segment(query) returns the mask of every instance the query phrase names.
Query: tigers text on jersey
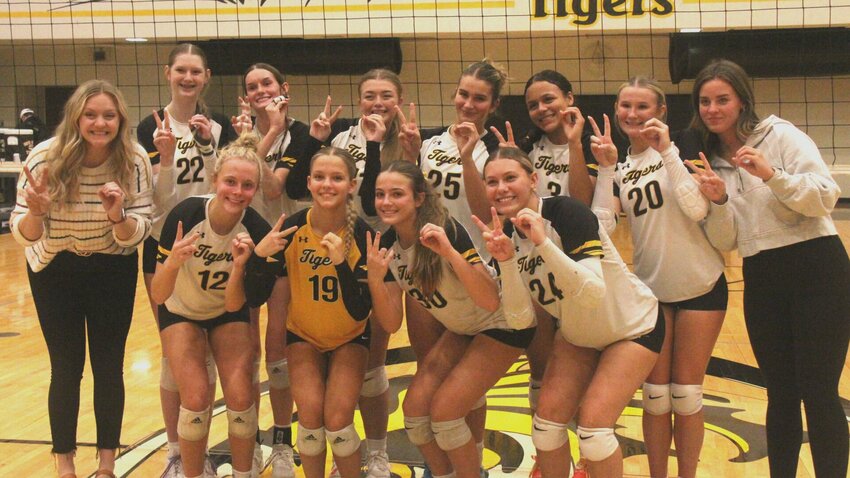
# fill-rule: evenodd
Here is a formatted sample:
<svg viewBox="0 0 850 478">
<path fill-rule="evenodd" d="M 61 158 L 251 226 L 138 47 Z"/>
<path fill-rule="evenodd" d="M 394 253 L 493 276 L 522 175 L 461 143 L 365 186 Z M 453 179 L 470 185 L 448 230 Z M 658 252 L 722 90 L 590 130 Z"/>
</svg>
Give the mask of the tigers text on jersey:
<svg viewBox="0 0 850 478">
<path fill-rule="evenodd" d="M 495 312 L 488 311 L 476 305 L 465 287 L 451 267 L 446 259 L 441 260 L 442 271 L 441 280 L 432 296 L 428 297 L 415 285 L 411 272 L 415 256 L 415 250 L 413 246 L 403 250 L 395 232 L 392 228 L 381 239 L 381 248 L 393 248 L 394 256 L 389 267 L 394 279 L 405 292 L 415 299 L 451 332 L 466 335 L 474 335 L 487 329 L 509 329 L 501 309 Z M 469 264 L 483 264 L 494 277 L 496 273 L 482 261 L 463 225 L 453 218 L 455 233 L 451 233 L 451 227 L 446 227 L 446 233 L 452 246 Z"/>
<path fill-rule="evenodd" d="M 227 235 L 219 235 L 213 230 L 209 221 L 209 208 L 215 197 L 214 195 L 190 197 L 173 208 L 166 219 L 160 238 L 157 261 L 163 264 L 170 254 L 175 240 L 178 222 L 182 220 L 184 238 L 197 231 L 200 235 L 195 244 L 196 252 L 180 268 L 172 295 L 166 300 L 165 305 L 170 312 L 194 320 L 204 320 L 214 318 L 225 312 L 224 306 L 225 288 L 233 266 L 231 250 L 232 241 L 240 232 L 247 232 L 256 245 L 270 230 L 269 225 L 251 207 L 245 210 L 241 219 Z"/>
<path fill-rule="evenodd" d="M 480 231 L 471 219 L 472 213 L 466 195 L 463 179 L 463 168 L 457 143 L 447 128 L 443 133 L 424 140 L 420 152 L 421 168 L 452 217 L 459 221 L 466 228 L 475 247 L 480 253 L 485 263 L 489 263 L 490 259 L 489 253 L 484 246 L 484 241 Z M 483 175 L 484 165 L 489 156 L 490 147 L 485 141 L 486 137 L 488 143 L 495 139 L 494 135 L 487 133 L 479 139 L 472 154 L 472 158 L 479 173 Z"/>
<path fill-rule="evenodd" d="M 359 124 L 359 119 L 355 119 L 347 130 L 342 131 L 333 138 L 331 145 L 345 150 L 349 152 L 355 160 L 356 172 L 355 181 L 354 198 L 353 202 L 357 213 L 373 230 L 386 231 L 387 226 L 382 223 L 378 216 L 369 216 L 365 214 L 361 201 L 360 194 L 360 189 L 366 165 L 367 149 L 367 140 Z M 383 148 L 383 142 L 380 147 Z"/>
<path fill-rule="evenodd" d="M 360 318 L 361 313 L 353 310 L 350 303 L 345 300 L 345 295 L 353 292 L 343 288 L 356 288 L 358 306 L 372 309 L 366 280 L 366 260 L 365 239 L 368 226 L 359 217 L 354 227 L 354 237 L 346 262 L 353 273 L 354 283 L 350 283 L 346 277 L 341 277 L 321 243 L 322 237 L 313 230 L 311 223 L 312 208 L 297 213 L 284 221 L 283 230 L 296 225 L 297 231 L 291 235 L 284 251 L 285 262 L 282 274 L 289 278 L 291 298 L 288 308 L 287 328 L 323 351 L 331 350 L 350 341 L 365 331 L 367 313 Z M 345 241 L 347 234 L 345 227 L 335 233 Z"/>
<path fill-rule="evenodd" d="M 204 195 L 210 192 L 211 179 L 205 169 L 204 156 L 196 142 L 188 123 L 182 123 L 170 117 L 171 129 L 176 139 L 176 148 L 173 165 L 175 180 L 174 184 L 164 185 L 156 181 L 154 195 L 155 201 L 159 195 L 157 190 L 161 187 L 172 188 L 174 192 L 168 204 L 162 204 L 157 201 L 153 217 L 152 237 L 158 240 L 165 220 L 171 208 L 181 201 L 191 196 Z M 147 152 L 153 165 L 159 164 L 159 155 L 153 142 L 156 126 L 152 114 L 141 121 L 137 130 L 138 140 Z M 211 147 L 215 149 L 227 144 L 235 135 L 228 121 L 220 115 L 214 115 L 210 120 L 212 139 Z M 161 118 L 165 118 L 166 112 L 164 109 L 158 112 Z M 161 171 L 160 176 L 164 176 Z"/>
<path fill-rule="evenodd" d="M 309 134 L 309 127 L 305 124 L 288 117 L 288 126 L 286 131 L 276 137 L 264 161 L 273 172 L 279 169 L 292 169 L 298 159 L 292 156 L 290 146 L 293 142 L 306 141 L 300 137 Z M 270 224 L 275 224 L 283 212 L 288 216 L 306 207 L 307 203 L 290 198 L 284 190 L 279 198 L 268 200 L 264 195 L 261 186 L 250 205 Z M 258 134 L 256 128 L 254 133 Z"/>
<path fill-rule="evenodd" d="M 561 195 L 569 196 L 569 187 L 568 182 L 570 166 L 569 144 L 558 145 L 551 143 L 545 135 L 533 145 L 528 155 L 538 176 L 537 192 L 540 197 L 557 196 Z M 585 151 L 585 160 L 589 174 L 593 176 L 597 176 L 598 166 L 590 153 Z"/>
<path fill-rule="evenodd" d="M 604 231 L 600 229 L 595 215 L 585 206 L 576 200 L 563 196 L 541 199 L 540 213 L 544 219 L 547 237 L 570 258 L 577 262 L 585 260 L 601 260 L 603 278 L 606 288 L 604 298 L 597 308 L 587 308 L 572 300 L 566 299 L 547 263 L 543 259 L 530 239 L 521 237 L 508 222 L 504 231 L 511 236 L 517 248 L 517 263 L 522 277 L 533 298 L 550 314 L 559 319 L 563 336 L 574 345 L 599 349 L 621 340 L 639 337 L 654 329 L 656 320 L 658 303 L 649 288 L 630 272 Z"/>
<path fill-rule="evenodd" d="M 615 179 L 622 209 L 629 219 L 634 249 L 634 269 L 637 276 L 648 285 L 662 302 L 676 302 L 700 296 L 710 291 L 724 270 L 724 261 L 721 255 L 709 242 L 700 224 L 687 216 L 679 205 L 674 190 L 676 186 L 663 163 L 662 155 L 651 147 L 640 153 L 627 156 L 625 162 L 618 164 Z M 677 149 L 664 154 L 675 154 L 674 161 L 680 161 Z"/>
</svg>

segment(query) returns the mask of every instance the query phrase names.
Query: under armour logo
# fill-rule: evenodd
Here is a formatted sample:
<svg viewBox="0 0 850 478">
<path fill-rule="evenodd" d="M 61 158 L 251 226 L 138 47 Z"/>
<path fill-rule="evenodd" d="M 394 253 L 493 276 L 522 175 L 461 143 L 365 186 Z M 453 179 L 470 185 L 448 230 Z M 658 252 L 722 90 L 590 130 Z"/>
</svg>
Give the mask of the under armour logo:
<svg viewBox="0 0 850 478">
<path fill-rule="evenodd" d="M 310 240 L 305 236 L 299 236 L 298 239 L 299 244 L 301 242 L 306 243 Z"/>
</svg>

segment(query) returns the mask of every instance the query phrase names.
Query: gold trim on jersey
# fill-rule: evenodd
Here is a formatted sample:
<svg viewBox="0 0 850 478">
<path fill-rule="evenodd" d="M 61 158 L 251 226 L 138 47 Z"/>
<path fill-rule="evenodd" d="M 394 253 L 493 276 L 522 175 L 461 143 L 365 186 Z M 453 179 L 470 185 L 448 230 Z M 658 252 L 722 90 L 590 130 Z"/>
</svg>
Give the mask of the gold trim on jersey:
<svg viewBox="0 0 850 478">
<path fill-rule="evenodd" d="M 600 239 L 587 241 L 568 253 L 574 255 L 579 254 L 583 254 L 591 256 L 603 255 L 603 252 Z"/>
<path fill-rule="evenodd" d="M 473 264 L 483 262 L 478 254 L 477 250 L 474 247 L 460 254 L 468 263 Z"/>
</svg>

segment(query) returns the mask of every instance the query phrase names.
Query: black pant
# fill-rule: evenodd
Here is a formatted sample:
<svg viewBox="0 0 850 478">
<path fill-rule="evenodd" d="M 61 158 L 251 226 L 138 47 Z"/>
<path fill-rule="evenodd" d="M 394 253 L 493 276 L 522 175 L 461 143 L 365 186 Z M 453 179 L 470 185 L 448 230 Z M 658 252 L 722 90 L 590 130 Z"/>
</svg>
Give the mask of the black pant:
<svg viewBox="0 0 850 478">
<path fill-rule="evenodd" d="M 138 254 L 127 256 L 100 254 L 83 257 L 64 251 L 56 256 L 46 268 L 36 273 L 27 267 L 31 290 L 51 362 L 51 378 L 48 400 L 49 413 L 54 453 L 68 453 L 76 449 L 76 434 L 80 397 L 80 385 L 85 359 L 87 334 L 90 347 L 89 351 L 94 381 L 94 408 L 97 427 L 97 448 L 102 449 L 116 449 L 119 444 L 124 405 L 123 363 L 126 339 L 129 331 L 133 310 L 138 270 Z"/>
<path fill-rule="evenodd" d="M 743 272 L 745 284 L 744 305 L 746 324 L 754 353 L 767 385 L 768 407 L 766 422 L 770 472 L 773 477 L 795 477 L 802 436 L 800 401 L 804 403 L 815 472 L 818 478 L 831 477 L 846 478 L 848 462 L 848 426 L 838 393 L 838 386 L 850 339 L 850 260 L 838 236 L 827 236 L 763 252 L 743 260 Z"/>
</svg>

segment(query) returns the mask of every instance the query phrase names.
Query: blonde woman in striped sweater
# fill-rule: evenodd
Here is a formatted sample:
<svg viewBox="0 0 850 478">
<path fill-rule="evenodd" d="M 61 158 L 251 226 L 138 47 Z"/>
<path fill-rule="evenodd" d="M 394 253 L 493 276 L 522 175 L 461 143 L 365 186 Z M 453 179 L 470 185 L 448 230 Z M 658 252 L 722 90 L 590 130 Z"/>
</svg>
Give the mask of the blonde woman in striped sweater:
<svg viewBox="0 0 850 478">
<path fill-rule="evenodd" d="M 126 106 L 121 93 L 106 81 L 92 80 L 80 86 L 65 105 L 63 118 L 55 137 L 38 145 L 29 156 L 18 184 L 17 203 L 12 215 L 12 232 L 16 240 L 25 247 L 31 291 L 51 361 L 51 380 L 48 401 L 53 446 L 58 462 L 58 473 L 61 478 L 75 478 L 74 458 L 80 385 L 88 336 L 92 371 L 95 383 L 94 397 L 99 463 L 96 478 L 113 477 L 115 451 L 119 444 L 124 404 L 123 366 L 124 350 L 133 310 L 138 268 L 137 246 L 149 235 L 152 195 L 151 169 L 144 149 L 131 140 Z"/>
</svg>

